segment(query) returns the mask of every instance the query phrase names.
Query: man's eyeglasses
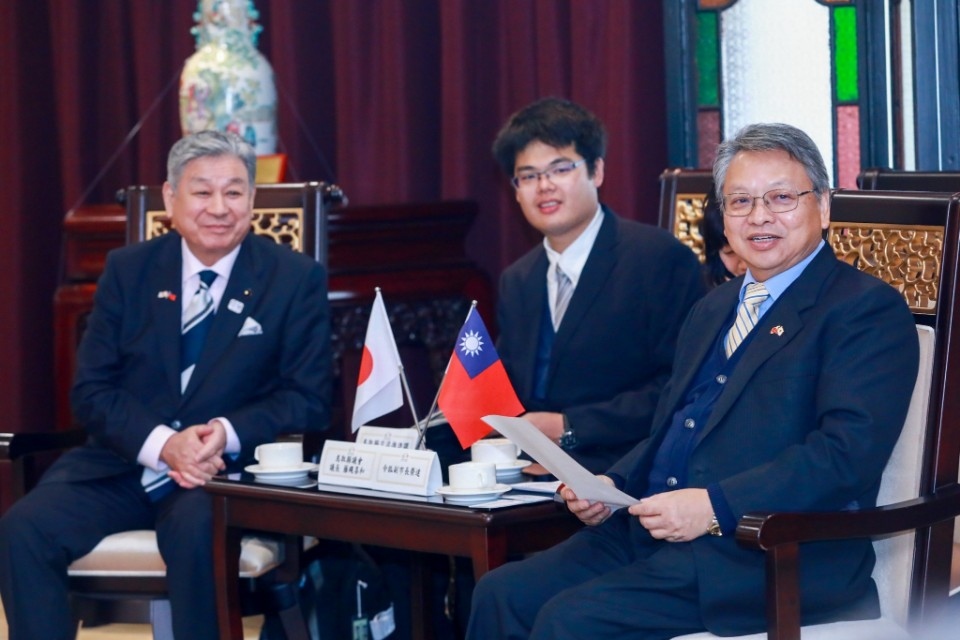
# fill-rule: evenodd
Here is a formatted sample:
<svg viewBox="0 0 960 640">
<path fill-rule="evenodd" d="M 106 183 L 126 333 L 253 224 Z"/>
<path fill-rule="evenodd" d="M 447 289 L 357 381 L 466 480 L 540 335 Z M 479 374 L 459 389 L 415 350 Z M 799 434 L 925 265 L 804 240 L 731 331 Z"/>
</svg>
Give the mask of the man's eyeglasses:
<svg viewBox="0 0 960 640">
<path fill-rule="evenodd" d="M 563 179 L 571 174 L 574 170 L 586 161 L 582 159 L 577 161 L 562 161 L 551 165 L 546 169 L 542 171 L 526 170 L 519 173 L 510 180 L 515 189 L 530 189 L 539 184 L 540 177 L 544 177 L 552 183 Z"/>
<path fill-rule="evenodd" d="M 795 190 L 785 189 L 773 189 L 760 196 L 752 196 L 746 193 L 735 193 L 725 194 L 723 198 L 723 214 L 733 217 L 743 217 L 748 215 L 753 211 L 758 199 L 762 199 L 764 204 L 771 213 L 786 213 L 794 210 L 798 207 L 800 197 L 815 191 L 811 189 L 799 192 Z"/>
</svg>

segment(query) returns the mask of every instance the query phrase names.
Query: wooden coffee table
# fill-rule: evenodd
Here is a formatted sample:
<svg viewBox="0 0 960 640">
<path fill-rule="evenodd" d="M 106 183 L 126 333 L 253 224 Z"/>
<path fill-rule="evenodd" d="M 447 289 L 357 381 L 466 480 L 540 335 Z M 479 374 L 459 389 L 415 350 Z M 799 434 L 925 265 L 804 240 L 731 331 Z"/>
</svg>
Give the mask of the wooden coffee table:
<svg viewBox="0 0 960 640">
<path fill-rule="evenodd" d="M 242 639 L 242 631 L 239 595 L 239 551 L 242 532 L 251 530 L 381 546 L 415 552 L 470 557 L 476 578 L 507 561 L 508 557 L 545 549 L 565 539 L 582 526 L 562 505 L 552 501 L 488 510 L 431 502 L 408 501 L 379 496 L 362 496 L 264 484 L 218 477 L 207 483 L 206 488 L 213 498 L 214 564 L 218 618 L 223 639 Z M 431 634 L 425 619 L 424 575 L 419 554 L 415 563 L 412 614 L 413 638 L 427 638 Z"/>
</svg>

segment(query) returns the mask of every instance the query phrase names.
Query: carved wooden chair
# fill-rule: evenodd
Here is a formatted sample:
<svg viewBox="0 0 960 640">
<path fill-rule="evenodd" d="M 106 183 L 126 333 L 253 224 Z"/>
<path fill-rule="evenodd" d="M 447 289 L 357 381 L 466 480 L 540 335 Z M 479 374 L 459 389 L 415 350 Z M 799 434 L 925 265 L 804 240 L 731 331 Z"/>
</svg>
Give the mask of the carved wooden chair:
<svg viewBox="0 0 960 640">
<path fill-rule="evenodd" d="M 901 292 L 914 314 L 921 343 L 921 365 L 905 427 L 883 476 L 879 507 L 855 512 L 817 513 L 749 513 L 740 520 L 736 536 L 739 543 L 766 553 L 767 575 L 767 632 L 739 638 L 793 640 L 801 638 L 798 578 L 804 542 L 872 536 L 878 559 L 874 575 L 880 593 L 882 617 L 876 620 L 844 622 L 803 627 L 803 639 L 949 637 L 947 613 L 960 604 L 958 589 L 951 591 L 950 574 L 956 517 L 960 516 L 960 429 L 956 429 L 960 405 L 948 390 L 956 387 L 960 374 L 957 367 L 957 262 L 960 245 L 960 194 L 840 191 L 832 196 L 832 220 L 826 240 L 841 259 L 888 282 Z M 683 640 L 704 640 L 717 637 L 707 632 L 682 636 Z"/>
<path fill-rule="evenodd" d="M 72 563 L 69 572 L 74 612 L 88 627 L 108 622 L 151 621 L 155 639 L 171 638 L 169 603 L 166 597 L 165 566 L 160 556 L 154 530 L 120 532 L 107 537 L 92 552 Z M 326 263 L 326 211 L 329 204 L 345 200 L 337 186 L 313 183 L 257 185 L 252 230 Z M 307 638 L 295 594 L 303 545 L 298 538 L 275 539 L 249 535 L 241 545 L 240 575 L 248 589 L 245 595 L 249 610 L 253 612 L 272 611 L 278 614 L 289 638 Z M 27 490 L 36 455 L 80 445 L 86 437 L 81 430 L 76 428 L 52 433 L 0 434 L 0 514 Z M 125 190 L 128 243 L 143 241 L 167 232 L 170 227 L 164 208 L 160 186 L 133 186 Z M 72 376 L 75 363 L 71 358 L 60 374 Z M 79 341 L 82 326 L 79 322 L 75 341 Z"/>
<path fill-rule="evenodd" d="M 668 168 L 660 176 L 661 191 L 660 195 L 659 226 L 669 231 L 684 244 L 690 247 L 698 257 L 702 263 L 705 259 L 704 244 L 700 231 L 700 223 L 703 218 L 703 200 L 713 184 L 712 172 L 707 170 L 676 168 Z"/>
<path fill-rule="evenodd" d="M 912 171 L 895 170 L 883 168 L 870 168 L 862 171 L 857 178 L 858 189 L 865 190 L 929 191 L 953 193 L 960 192 L 960 172 Z"/>
</svg>

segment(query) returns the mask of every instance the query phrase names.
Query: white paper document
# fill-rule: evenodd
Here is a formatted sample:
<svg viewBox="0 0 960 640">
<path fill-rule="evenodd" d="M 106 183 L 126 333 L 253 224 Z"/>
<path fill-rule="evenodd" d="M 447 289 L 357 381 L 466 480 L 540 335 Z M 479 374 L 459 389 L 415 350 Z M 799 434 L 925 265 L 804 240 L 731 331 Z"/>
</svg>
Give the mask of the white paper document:
<svg viewBox="0 0 960 640">
<path fill-rule="evenodd" d="M 640 501 L 608 484 L 583 467 L 560 447 L 524 418 L 518 417 L 493 416 L 484 416 L 482 420 L 513 442 L 575 492 L 578 498 L 596 502 L 603 502 L 614 510 Z"/>
<path fill-rule="evenodd" d="M 559 488 L 561 481 L 557 480 L 555 481 L 528 481 L 512 483 L 511 489 L 545 494 L 554 494 Z"/>
</svg>

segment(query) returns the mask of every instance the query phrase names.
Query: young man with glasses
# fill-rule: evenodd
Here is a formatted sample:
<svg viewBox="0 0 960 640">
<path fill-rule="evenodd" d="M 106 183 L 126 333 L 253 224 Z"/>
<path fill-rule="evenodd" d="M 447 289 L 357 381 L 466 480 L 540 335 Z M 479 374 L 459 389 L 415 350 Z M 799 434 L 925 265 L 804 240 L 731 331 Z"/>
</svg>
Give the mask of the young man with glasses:
<svg viewBox="0 0 960 640">
<path fill-rule="evenodd" d="M 706 629 L 720 637 L 760 632 L 765 628 L 765 555 L 739 546 L 733 535 L 739 518 L 750 511 L 825 511 L 874 507 L 883 470 L 904 423 L 919 362 L 915 321 L 895 288 L 838 260 L 820 237 L 829 222 L 829 180 L 821 154 L 806 133 L 786 124 L 750 125 L 720 146 L 713 172 L 719 200 L 723 201 L 726 239 L 749 267 L 745 275 L 718 286 L 693 307 L 680 332 L 674 369 L 656 410 L 650 435 L 600 477 L 640 500 L 613 513 L 605 504 L 579 500 L 569 487 L 560 491 L 570 510 L 589 526 L 554 548 L 484 575 L 475 589 L 468 639 L 624 638 L 660 640 Z M 878 617 L 880 607 L 871 574 L 875 556 L 869 538 L 802 545 L 803 569 L 799 577 L 803 624 Z"/>
<path fill-rule="evenodd" d="M 589 470 L 600 473 L 649 433 L 650 423 L 661 388 L 669 376 L 678 329 L 689 309 L 702 293 L 698 262 L 692 252 L 663 230 L 623 219 L 599 202 L 598 190 L 603 183 L 606 134 L 600 121 L 579 104 L 549 97 L 529 105 L 511 116 L 493 143 L 493 155 L 509 177 L 525 220 L 544 236 L 543 242 L 505 270 L 501 278 L 498 305 L 499 340 L 496 347 L 530 420 Z"/>
</svg>

